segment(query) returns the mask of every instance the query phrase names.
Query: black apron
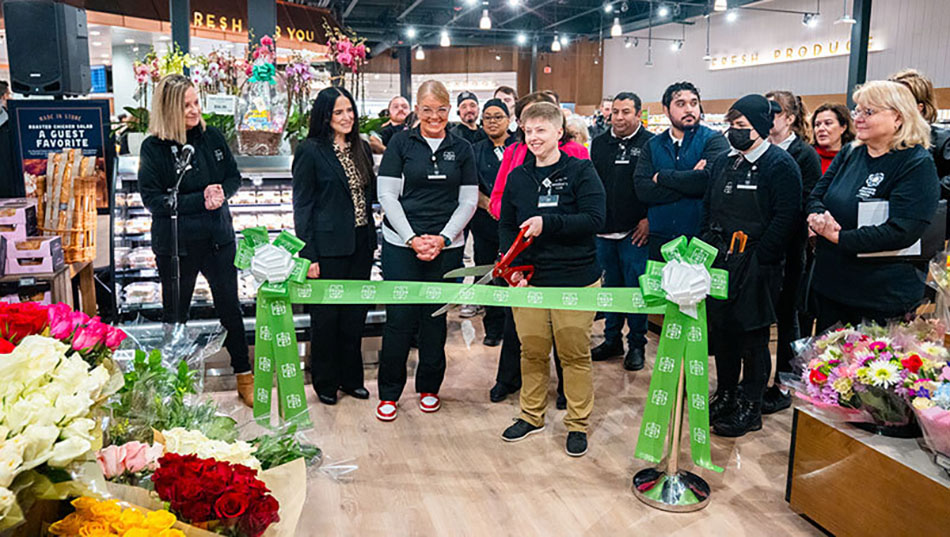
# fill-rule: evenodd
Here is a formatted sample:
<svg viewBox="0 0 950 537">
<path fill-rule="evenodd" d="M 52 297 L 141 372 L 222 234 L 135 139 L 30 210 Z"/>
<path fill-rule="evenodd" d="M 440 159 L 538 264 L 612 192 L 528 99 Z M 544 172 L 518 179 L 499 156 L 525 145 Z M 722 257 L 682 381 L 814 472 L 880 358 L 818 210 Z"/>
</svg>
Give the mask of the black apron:
<svg viewBox="0 0 950 537">
<path fill-rule="evenodd" d="M 768 326 L 776 322 L 776 307 L 782 279 L 782 265 L 761 265 L 756 257 L 755 249 L 770 220 L 764 215 L 760 197 L 767 195 L 760 185 L 763 178 L 758 166 L 747 162 L 741 154 L 729 160 L 720 176 L 713 178 L 709 207 L 709 234 L 707 238 L 720 250 L 715 265 L 729 271 L 729 299 L 708 301 L 710 321 L 726 332 L 744 332 Z M 733 252 L 729 253 L 731 239 L 735 231 L 741 231 L 748 235 L 744 251 L 740 252 L 740 242 L 735 240 Z"/>
</svg>

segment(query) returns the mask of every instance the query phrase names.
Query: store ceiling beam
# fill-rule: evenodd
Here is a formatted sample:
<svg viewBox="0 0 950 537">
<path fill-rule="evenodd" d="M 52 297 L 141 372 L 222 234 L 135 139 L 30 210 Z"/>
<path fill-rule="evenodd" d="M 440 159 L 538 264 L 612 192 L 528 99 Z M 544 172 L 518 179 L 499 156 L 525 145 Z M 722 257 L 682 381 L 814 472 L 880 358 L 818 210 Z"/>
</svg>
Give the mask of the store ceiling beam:
<svg viewBox="0 0 950 537">
<path fill-rule="evenodd" d="M 401 14 L 397 16 L 397 19 L 401 21 L 403 20 L 425 0 L 416 0 L 406 8 Z"/>
<path fill-rule="evenodd" d="M 349 15 L 356 6 L 359 0 L 351 0 L 346 8 L 342 14 L 342 17 L 345 18 L 349 16 Z"/>
</svg>

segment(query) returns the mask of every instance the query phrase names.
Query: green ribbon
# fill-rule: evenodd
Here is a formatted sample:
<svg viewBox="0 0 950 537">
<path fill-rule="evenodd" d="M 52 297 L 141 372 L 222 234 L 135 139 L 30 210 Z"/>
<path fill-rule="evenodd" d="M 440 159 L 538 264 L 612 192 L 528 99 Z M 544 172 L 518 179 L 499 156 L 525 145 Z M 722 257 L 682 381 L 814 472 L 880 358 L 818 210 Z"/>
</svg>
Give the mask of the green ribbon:
<svg viewBox="0 0 950 537">
<path fill-rule="evenodd" d="M 305 282 L 309 261 L 294 257 L 294 267 L 287 281 L 281 282 L 265 281 L 260 288 L 256 306 L 253 416 L 258 422 L 265 424 L 270 421 L 271 397 L 276 373 L 280 417 L 286 421 L 293 421 L 302 426 L 311 426 L 309 414 L 292 313 L 292 304 L 289 297 L 288 284 Z M 258 247 L 268 244 L 284 249 L 292 255 L 300 251 L 305 243 L 286 231 L 282 231 L 270 244 L 267 230 L 263 226 L 242 231 L 244 239 L 239 242 L 234 265 L 241 270 L 251 268 L 255 251 Z"/>
<path fill-rule="evenodd" d="M 272 84 L 277 83 L 274 79 L 276 72 L 276 68 L 274 64 L 270 63 L 258 63 L 253 66 L 252 71 L 252 75 L 248 82 L 262 82 Z"/>
<path fill-rule="evenodd" d="M 648 261 L 645 273 L 639 278 L 644 298 L 649 305 L 665 305 L 664 320 L 635 454 L 637 458 L 658 464 L 663 458 L 670 422 L 673 416 L 681 367 L 685 367 L 685 402 L 688 409 L 692 459 L 696 465 L 718 472 L 723 470 L 712 463 L 709 435 L 708 392 L 708 355 L 707 320 L 705 300 L 700 301 L 694 318 L 682 312 L 677 304 L 669 300 L 662 288 L 662 275 L 665 262 Z M 710 296 L 721 299 L 728 297 L 728 274 L 724 270 L 710 268 L 718 252 L 716 248 L 695 238 L 689 241 L 683 236 L 664 245 L 661 250 L 666 262 L 677 261 L 704 266 L 709 271 L 711 282 Z"/>
</svg>

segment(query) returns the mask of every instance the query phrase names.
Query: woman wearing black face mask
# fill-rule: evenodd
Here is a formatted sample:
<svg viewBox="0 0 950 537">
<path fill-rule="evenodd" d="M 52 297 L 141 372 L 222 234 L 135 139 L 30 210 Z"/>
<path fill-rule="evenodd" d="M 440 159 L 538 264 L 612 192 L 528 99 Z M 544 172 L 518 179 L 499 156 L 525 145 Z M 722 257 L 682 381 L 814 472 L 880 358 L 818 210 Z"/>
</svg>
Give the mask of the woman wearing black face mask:
<svg viewBox="0 0 950 537">
<path fill-rule="evenodd" d="M 768 138 L 778 106 L 759 95 L 747 95 L 734 103 L 725 118 L 731 124 L 726 136 L 733 150 L 712 161 L 710 179 L 704 199 L 703 239 L 719 249 L 715 266 L 729 270 L 729 299 L 708 301 L 712 350 L 715 355 L 718 381 L 717 391 L 710 405 L 710 419 L 715 433 L 723 436 L 736 437 L 761 428 L 761 403 L 771 370 L 771 358 L 769 348 L 770 325 L 776 321 L 775 309 L 782 280 L 786 241 L 790 239 L 801 210 L 801 173 L 795 161 L 786 151 L 769 143 Z M 743 386 L 739 388 L 739 379 L 744 367 Z"/>
</svg>

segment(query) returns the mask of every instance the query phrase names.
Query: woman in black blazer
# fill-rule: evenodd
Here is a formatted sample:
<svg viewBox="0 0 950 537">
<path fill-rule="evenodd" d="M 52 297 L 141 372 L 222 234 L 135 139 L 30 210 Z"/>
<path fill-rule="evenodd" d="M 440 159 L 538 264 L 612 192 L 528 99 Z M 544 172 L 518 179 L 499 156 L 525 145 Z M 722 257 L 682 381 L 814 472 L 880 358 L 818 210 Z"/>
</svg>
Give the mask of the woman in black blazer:
<svg viewBox="0 0 950 537">
<path fill-rule="evenodd" d="M 377 240 L 372 211 L 376 195 L 370 148 L 359 136 L 357 106 L 350 93 L 345 88 L 327 87 L 318 94 L 313 104 L 308 137 L 296 150 L 292 167 L 295 232 L 306 244 L 300 255 L 311 261 L 308 278 L 369 280 Z M 336 403 L 338 390 L 360 399 L 367 399 L 370 395 L 363 385 L 361 342 L 368 307 L 359 305 L 341 306 L 314 305 L 310 307 L 311 323 L 311 366 L 313 385 L 320 401 L 331 405 Z"/>
</svg>

